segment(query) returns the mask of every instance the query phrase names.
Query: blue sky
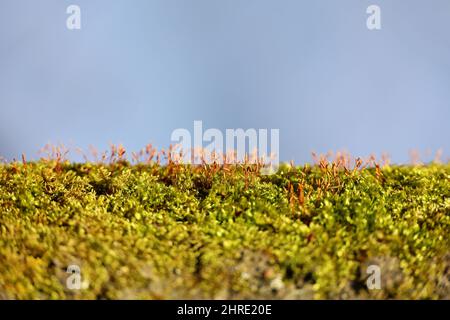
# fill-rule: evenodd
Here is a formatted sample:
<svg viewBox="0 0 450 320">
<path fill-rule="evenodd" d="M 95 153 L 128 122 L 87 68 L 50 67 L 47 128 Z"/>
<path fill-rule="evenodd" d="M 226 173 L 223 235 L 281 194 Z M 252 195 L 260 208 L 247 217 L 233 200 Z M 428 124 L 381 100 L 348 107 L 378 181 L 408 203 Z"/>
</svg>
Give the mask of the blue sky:
<svg viewBox="0 0 450 320">
<path fill-rule="evenodd" d="M 102 150 L 110 143 L 123 143 L 128 149 L 137 150 L 149 142 L 161 147 L 169 146 L 172 131 L 177 128 L 193 129 L 193 120 L 202 120 L 204 128 L 253 128 L 280 129 L 280 156 L 282 160 L 310 161 L 310 152 L 345 149 L 355 155 L 388 152 L 397 163 L 407 161 L 409 149 L 437 151 L 441 147 L 448 158 L 450 147 L 450 1 L 399 0 L 395 1 L 333 0 L 135 0 L 131 1 L 81 0 L 64 1 L 58 0 L 1 0 L 0 5 L 0 155 L 10 158 L 26 153 L 29 158 L 37 156 L 37 150 L 48 142 L 58 143 L 85 148 L 92 144 Z M 369 31 L 366 26 L 366 9 L 371 3 L 381 7 L 382 30 Z M 66 8 L 71 4 L 80 5 L 82 30 L 66 29 Z"/>
</svg>

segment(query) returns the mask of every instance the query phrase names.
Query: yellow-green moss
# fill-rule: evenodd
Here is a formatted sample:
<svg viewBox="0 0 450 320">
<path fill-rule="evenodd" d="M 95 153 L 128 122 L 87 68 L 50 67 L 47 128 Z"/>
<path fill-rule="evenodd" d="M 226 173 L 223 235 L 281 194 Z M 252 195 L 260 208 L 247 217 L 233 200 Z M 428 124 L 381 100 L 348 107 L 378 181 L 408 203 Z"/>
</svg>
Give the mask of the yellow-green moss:
<svg viewBox="0 0 450 320">
<path fill-rule="evenodd" d="M 450 165 L 399 166 L 351 171 L 337 171 L 330 168 L 306 167 L 289 168 L 271 176 L 261 176 L 250 166 L 230 166 L 226 170 L 213 166 L 194 167 L 178 165 L 130 165 L 125 162 L 106 165 L 96 164 L 58 164 L 50 160 L 24 164 L 14 163 L 0 165 L 0 298 L 63 299 L 105 299 L 232 298 L 449 298 L 450 238 Z M 366 267 L 372 263 L 381 267 L 382 290 L 368 290 L 366 286 Z M 66 267 L 73 264 L 81 266 L 82 290 L 71 290 L 66 287 Z"/>
</svg>

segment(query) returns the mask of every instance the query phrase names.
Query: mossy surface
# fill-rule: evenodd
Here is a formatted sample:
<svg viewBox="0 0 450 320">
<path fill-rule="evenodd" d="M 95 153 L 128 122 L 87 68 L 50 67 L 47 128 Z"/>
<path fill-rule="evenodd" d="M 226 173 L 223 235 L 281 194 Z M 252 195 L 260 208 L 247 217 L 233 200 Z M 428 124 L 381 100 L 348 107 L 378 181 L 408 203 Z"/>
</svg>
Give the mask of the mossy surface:
<svg viewBox="0 0 450 320">
<path fill-rule="evenodd" d="M 259 298 L 278 299 L 321 299 L 356 298 L 441 299 L 450 297 L 450 165 L 396 166 L 351 170 L 320 166 L 284 167 L 276 174 L 262 177 L 253 166 L 231 166 L 133 165 L 123 162 L 108 164 L 76 164 L 40 161 L 32 163 L 13 163 L 0 165 L 0 299 L 39 299 L 215 299 Z M 80 266 L 82 286 L 81 290 L 71 290 L 66 287 L 67 267 L 74 264 Z M 368 290 L 366 284 L 368 265 L 378 265 L 381 271 L 381 290 Z"/>
</svg>

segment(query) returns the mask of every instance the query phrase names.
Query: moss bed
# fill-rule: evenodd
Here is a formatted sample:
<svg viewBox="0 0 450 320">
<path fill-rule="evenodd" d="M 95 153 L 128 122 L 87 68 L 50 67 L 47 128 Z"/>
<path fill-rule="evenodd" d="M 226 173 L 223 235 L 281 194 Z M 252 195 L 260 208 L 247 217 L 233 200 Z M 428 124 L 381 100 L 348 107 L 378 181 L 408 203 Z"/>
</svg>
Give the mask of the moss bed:
<svg viewBox="0 0 450 320">
<path fill-rule="evenodd" d="M 17 162 L 0 165 L 0 298 L 5 299 L 380 299 L 385 298 L 408 299 L 450 299 L 450 164 L 345 169 L 331 164 L 298 167 L 282 166 L 274 175 L 261 175 L 255 165 L 212 165 L 194 166 L 175 164 L 163 165 L 131 165 L 124 161 L 108 164 L 41 161 L 22 163 Z M 381 290 L 369 290 L 366 285 L 368 265 L 378 265 L 381 271 Z M 71 290 L 66 286 L 68 265 L 79 265 L 81 273 L 81 290 Z"/>
</svg>

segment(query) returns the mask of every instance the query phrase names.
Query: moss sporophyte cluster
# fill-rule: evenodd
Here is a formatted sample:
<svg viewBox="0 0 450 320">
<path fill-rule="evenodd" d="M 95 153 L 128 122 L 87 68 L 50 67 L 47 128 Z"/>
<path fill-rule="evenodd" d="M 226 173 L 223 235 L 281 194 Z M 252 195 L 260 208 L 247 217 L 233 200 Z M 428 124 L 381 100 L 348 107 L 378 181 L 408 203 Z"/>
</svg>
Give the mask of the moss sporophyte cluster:
<svg viewBox="0 0 450 320">
<path fill-rule="evenodd" d="M 392 298 L 435 299 L 450 298 L 450 164 L 433 164 L 414 166 L 379 166 L 351 169 L 330 163 L 294 167 L 282 166 L 274 175 L 261 175 L 258 166 L 249 164 L 235 165 L 130 164 L 125 161 L 74 164 L 56 160 L 42 160 L 35 162 L 13 162 L 0 165 L 0 298 L 63 299 L 107 299 L 250 298 L 301 299 L 308 298 Z M 381 278 L 380 289 L 371 290 L 367 286 L 367 268 L 372 265 L 379 266 Z M 78 266 L 82 286 L 76 291 L 67 286 L 67 267 Z"/>
</svg>

